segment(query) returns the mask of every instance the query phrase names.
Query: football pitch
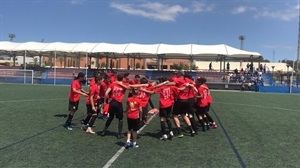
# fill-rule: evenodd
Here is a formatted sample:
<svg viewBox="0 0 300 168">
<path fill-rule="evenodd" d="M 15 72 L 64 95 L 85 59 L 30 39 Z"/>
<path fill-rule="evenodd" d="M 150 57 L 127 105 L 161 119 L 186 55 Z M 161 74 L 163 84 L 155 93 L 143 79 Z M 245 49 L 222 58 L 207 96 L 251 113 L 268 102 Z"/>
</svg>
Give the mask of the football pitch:
<svg viewBox="0 0 300 168">
<path fill-rule="evenodd" d="M 277 94 L 228 91 L 211 91 L 214 100 L 210 114 L 217 123 L 219 128 L 204 132 L 200 132 L 192 138 L 187 130 L 183 138 L 174 137 L 172 140 L 164 141 L 159 140 L 160 135 L 160 126 L 159 117 L 155 116 L 139 135 L 138 143 L 141 148 L 122 150 L 126 139 L 117 139 L 115 135 L 117 131 L 117 120 L 112 122 L 107 136 L 103 137 L 99 135 L 89 135 L 80 129 L 80 121 L 86 114 L 85 100 L 82 96 L 79 109 L 74 118 L 75 127 L 74 131 L 68 131 L 62 126 L 66 119 L 62 116 L 67 114 L 69 86 L 26 85 L 8 84 L 0 84 L 0 167 L 29 167 L 33 168 L 48 167 L 58 167 L 99 168 L 105 166 L 110 159 L 115 159 L 110 167 L 140 167 L 222 167 L 300 167 L 300 95 Z M 101 118 L 95 122 L 94 130 L 100 134 L 105 122 Z M 152 100 L 158 108 L 158 95 L 153 95 Z M 128 128 L 125 119 L 123 133 Z"/>
</svg>

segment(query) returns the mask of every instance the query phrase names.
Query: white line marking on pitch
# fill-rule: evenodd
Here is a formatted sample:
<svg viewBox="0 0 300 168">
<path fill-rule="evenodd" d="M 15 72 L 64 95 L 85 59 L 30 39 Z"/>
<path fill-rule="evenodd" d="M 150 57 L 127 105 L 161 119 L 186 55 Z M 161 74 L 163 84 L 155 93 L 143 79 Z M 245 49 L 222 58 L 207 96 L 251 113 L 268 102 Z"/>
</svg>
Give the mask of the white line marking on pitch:
<svg viewBox="0 0 300 168">
<path fill-rule="evenodd" d="M 244 104 L 235 103 L 221 102 L 215 102 L 213 103 L 226 104 L 234 105 L 247 106 L 251 107 L 266 108 L 280 110 L 293 111 L 300 112 L 300 110 L 291 109 L 283 108 L 274 107 L 262 106 L 258 105 Z"/>
<path fill-rule="evenodd" d="M 0 101 L 0 103 L 10 103 L 25 102 L 33 102 L 48 101 L 54 101 L 63 100 L 67 100 L 67 98 L 59 98 L 55 99 L 37 99 L 33 100 L 35 99 L 27 100 L 14 100 Z"/>
<path fill-rule="evenodd" d="M 123 145 L 112 158 L 102 167 L 105 168 L 109 168 L 116 159 L 124 152 L 125 148 Z M 140 134 L 142 131 L 147 125 L 145 125 L 138 130 L 138 134 Z M 148 123 L 149 124 L 152 119 L 157 115 L 155 114 L 153 115 L 149 118 Z"/>
</svg>

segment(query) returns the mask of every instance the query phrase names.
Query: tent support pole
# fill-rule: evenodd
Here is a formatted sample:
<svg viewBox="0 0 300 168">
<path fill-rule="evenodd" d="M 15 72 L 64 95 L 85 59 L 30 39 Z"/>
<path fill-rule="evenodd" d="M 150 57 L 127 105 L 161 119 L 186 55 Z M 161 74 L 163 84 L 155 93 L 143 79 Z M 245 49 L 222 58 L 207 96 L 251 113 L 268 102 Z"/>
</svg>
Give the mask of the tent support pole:
<svg viewBox="0 0 300 168">
<path fill-rule="evenodd" d="M 223 68 L 223 72 L 227 72 L 225 70 L 226 61 L 226 58 L 227 57 L 223 56 L 224 63 Z"/>
<path fill-rule="evenodd" d="M 54 59 L 54 85 L 56 85 L 56 50 L 55 48 Z"/>
<path fill-rule="evenodd" d="M 24 70 L 24 84 L 26 84 L 26 59 L 27 51 L 25 50 L 23 62 Z"/>
<path fill-rule="evenodd" d="M 106 70 L 108 70 L 108 65 L 109 61 L 108 58 L 108 54 L 106 54 Z"/>
<path fill-rule="evenodd" d="M 136 57 L 134 55 L 133 62 L 134 66 L 133 64 L 133 70 L 136 70 Z"/>
<path fill-rule="evenodd" d="M 87 72 L 88 74 L 88 53 L 86 51 L 86 65 L 85 69 L 86 68 L 85 72 L 86 78 L 88 76 Z"/>
</svg>

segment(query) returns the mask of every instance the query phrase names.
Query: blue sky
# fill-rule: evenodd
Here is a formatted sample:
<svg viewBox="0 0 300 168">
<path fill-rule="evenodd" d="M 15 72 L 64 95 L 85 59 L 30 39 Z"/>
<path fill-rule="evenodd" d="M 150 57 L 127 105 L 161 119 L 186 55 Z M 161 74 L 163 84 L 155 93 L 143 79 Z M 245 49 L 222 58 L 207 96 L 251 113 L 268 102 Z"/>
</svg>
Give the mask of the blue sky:
<svg viewBox="0 0 300 168">
<path fill-rule="evenodd" d="M 200 0 L 202 1 L 185 0 L 71 0 L 0 0 L 0 40 L 5 41 L 9 40 L 8 35 L 10 32 L 16 34 L 14 41 L 18 42 L 37 41 L 54 42 L 58 41 L 65 42 L 97 42 L 120 43 L 143 43 L 147 44 L 156 43 L 181 44 L 191 43 L 208 44 L 226 44 L 238 48 L 240 47 L 239 35 L 245 35 L 244 48 L 246 50 L 260 52 L 266 59 L 273 60 L 273 51 L 275 51 L 275 60 L 294 59 L 296 54 L 298 39 L 298 18 L 299 9 L 297 0 Z"/>
</svg>

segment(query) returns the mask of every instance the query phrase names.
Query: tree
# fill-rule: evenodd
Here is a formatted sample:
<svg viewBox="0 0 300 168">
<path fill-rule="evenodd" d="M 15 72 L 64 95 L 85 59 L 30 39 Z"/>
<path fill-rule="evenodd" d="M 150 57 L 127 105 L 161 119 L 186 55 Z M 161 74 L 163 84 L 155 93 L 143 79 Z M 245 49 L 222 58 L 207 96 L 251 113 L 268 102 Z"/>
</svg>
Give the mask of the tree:
<svg viewBox="0 0 300 168">
<path fill-rule="evenodd" d="M 193 70 L 198 70 L 198 65 L 197 67 L 194 63 L 191 68 Z"/>
<path fill-rule="evenodd" d="M 180 64 L 175 63 L 169 67 L 172 68 L 170 69 L 181 70 L 180 66 L 178 65 Z"/>
<path fill-rule="evenodd" d="M 63 57 L 59 57 L 58 60 L 61 66 L 63 66 L 64 58 Z"/>
<path fill-rule="evenodd" d="M 137 62 L 136 65 L 136 69 L 139 69 L 141 66 L 139 62 Z"/>
<path fill-rule="evenodd" d="M 103 68 L 107 67 L 106 66 L 106 63 L 105 62 L 101 62 L 101 63 L 100 67 Z"/>
<path fill-rule="evenodd" d="M 180 64 L 175 63 L 169 67 L 172 69 L 179 70 L 189 70 L 189 66 L 188 65 L 183 63 L 183 62 L 178 63 Z"/>
</svg>

